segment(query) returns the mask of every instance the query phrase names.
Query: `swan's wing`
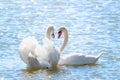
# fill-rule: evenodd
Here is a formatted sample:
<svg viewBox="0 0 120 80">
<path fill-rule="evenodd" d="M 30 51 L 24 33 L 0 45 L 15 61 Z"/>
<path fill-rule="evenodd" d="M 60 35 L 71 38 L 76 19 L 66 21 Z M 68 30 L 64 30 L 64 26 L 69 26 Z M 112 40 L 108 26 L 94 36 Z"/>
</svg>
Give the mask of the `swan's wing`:
<svg viewBox="0 0 120 80">
<path fill-rule="evenodd" d="M 28 64 L 28 55 L 30 52 L 34 52 L 35 49 L 38 44 L 38 41 L 34 38 L 36 37 L 28 37 L 24 39 L 20 44 L 19 51 L 21 59 L 27 64 Z"/>
<path fill-rule="evenodd" d="M 31 53 L 29 53 L 29 55 L 28 59 L 29 63 L 28 67 L 31 68 L 40 68 L 49 69 L 51 66 L 48 61 L 45 60 L 37 57 L 35 56 Z"/>
<path fill-rule="evenodd" d="M 29 53 L 28 60 L 29 64 L 28 65 L 29 68 L 39 68 L 40 66 L 39 62 L 36 57 L 37 56 L 35 56 L 31 53 Z"/>
<path fill-rule="evenodd" d="M 51 47 L 51 49 L 46 49 L 49 50 L 49 60 L 52 65 L 52 66 L 56 66 L 57 65 L 60 58 L 60 54 L 56 48 L 55 47 Z"/>
<path fill-rule="evenodd" d="M 44 38 L 43 41 L 44 45 L 43 43 L 43 46 L 46 51 L 47 56 L 48 54 L 49 61 L 52 66 L 56 66 L 58 63 L 60 57 L 60 53 L 59 52 L 54 45 L 54 43 L 50 40 L 48 38 Z"/>
<path fill-rule="evenodd" d="M 96 56 L 87 55 L 78 53 L 71 53 L 73 54 L 68 54 L 64 56 L 61 56 L 59 63 L 61 65 L 81 65 L 88 64 L 92 64 L 96 62 Z"/>
<path fill-rule="evenodd" d="M 39 61 L 42 59 L 44 60 L 48 60 L 49 61 L 48 53 L 49 51 L 48 51 L 42 46 L 39 45 L 35 48 L 35 53 L 36 54 Z M 40 59 L 40 60 L 39 59 Z"/>
<path fill-rule="evenodd" d="M 54 46 L 54 43 L 52 41 L 45 37 L 43 40 L 44 47 L 45 46 Z"/>
</svg>

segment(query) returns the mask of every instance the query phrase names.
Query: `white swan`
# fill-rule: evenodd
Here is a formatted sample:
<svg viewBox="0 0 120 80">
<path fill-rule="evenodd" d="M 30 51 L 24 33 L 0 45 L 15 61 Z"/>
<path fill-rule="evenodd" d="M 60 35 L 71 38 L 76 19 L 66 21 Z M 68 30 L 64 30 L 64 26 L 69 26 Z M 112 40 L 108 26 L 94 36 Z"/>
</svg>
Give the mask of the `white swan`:
<svg viewBox="0 0 120 80">
<path fill-rule="evenodd" d="M 28 37 L 23 40 L 20 45 L 19 50 L 20 56 L 22 60 L 26 63 L 28 67 L 33 68 L 50 68 L 57 65 L 60 57 L 60 55 L 58 51 L 55 47 L 52 41 L 48 40 L 50 39 L 50 35 L 51 33 L 53 38 L 54 36 L 54 30 L 53 26 L 49 26 L 51 27 L 48 27 L 46 35 L 44 39 L 43 40 L 43 46 L 39 45 L 37 39 L 36 41 L 35 37 Z"/>
<path fill-rule="evenodd" d="M 72 54 L 68 54 L 61 56 L 61 57 L 58 64 L 61 65 L 71 65 L 69 66 L 76 65 L 81 65 L 88 64 L 92 64 L 96 63 L 96 62 L 100 57 L 103 53 L 102 53 L 97 56 L 89 55 L 78 53 L 70 53 Z M 59 29 L 58 36 L 59 39 L 62 34 L 62 31 L 64 35 L 64 39 L 63 46 L 60 50 L 60 52 L 62 52 L 66 45 L 68 40 L 68 32 L 66 28 L 65 27 L 62 27 Z"/>
</svg>

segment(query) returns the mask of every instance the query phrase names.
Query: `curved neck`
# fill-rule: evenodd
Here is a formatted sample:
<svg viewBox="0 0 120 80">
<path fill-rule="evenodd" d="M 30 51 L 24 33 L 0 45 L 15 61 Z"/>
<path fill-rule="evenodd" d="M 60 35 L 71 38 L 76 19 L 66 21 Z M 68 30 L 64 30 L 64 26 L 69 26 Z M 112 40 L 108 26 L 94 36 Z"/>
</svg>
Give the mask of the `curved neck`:
<svg viewBox="0 0 120 80">
<path fill-rule="evenodd" d="M 47 29 L 47 31 L 45 37 L 49 39 L 50 39 L 50 35 L 53 29 L 54 32 L 54 30 L 52 26 L 49 26 Z"/>
<path fill-rule="evenodd" d="M 60 52 L 62 52 L 66 46 L 68 41 L 68 33 L 67 29 L 63 29 L 62 31 L 64 36 L 64 40 L 60 49 Z"/>
<path fill-rule="evenodd" d="M 47 29 L 46 36 L 45 37 L 49 39 L 50 39 L 50 33 Z"/>
</svg>

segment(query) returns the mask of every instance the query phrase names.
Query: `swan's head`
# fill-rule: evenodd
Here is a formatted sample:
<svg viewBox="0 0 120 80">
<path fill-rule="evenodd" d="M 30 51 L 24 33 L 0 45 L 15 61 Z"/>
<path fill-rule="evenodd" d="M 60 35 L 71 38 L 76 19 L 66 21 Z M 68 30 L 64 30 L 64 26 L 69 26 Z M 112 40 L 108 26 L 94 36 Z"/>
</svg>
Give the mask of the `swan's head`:
<svg viewBox="0 0 120 80">
<path fill-rule="evenodd" d="M 52 38 L 55 38 L 54 32 L 51 34 Z"/>
<path fill-rule="evenodd" d="M 51 66 L 47 61 L 41 60 L 40 59 L 39 64 L 41 69 L 51 69 Z"/>
<path fill-rule="evenodd" d="M 50 25 L 52 26 L 49 26 L 47 30 L 47 34 L 46 34 L 49 39 L 49 37 L 50 35 L 53 39 L 55 37 L 54 32 L 54 26 Z"/>
<path fill-rule="evenodd" d="M 62 34 L 63 31 L 67 29 L 65 27 L 61 27 L 58 32 L 58 38 L 60 38 Z"/>
</svg>

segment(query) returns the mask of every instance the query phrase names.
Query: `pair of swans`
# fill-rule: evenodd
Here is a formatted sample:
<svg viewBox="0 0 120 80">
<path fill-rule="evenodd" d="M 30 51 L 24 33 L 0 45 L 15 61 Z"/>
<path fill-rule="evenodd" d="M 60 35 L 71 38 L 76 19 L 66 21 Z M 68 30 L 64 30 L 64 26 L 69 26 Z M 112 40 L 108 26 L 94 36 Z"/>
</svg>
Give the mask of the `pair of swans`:
<svg viewBox="0 0 120 80">
<path fill-rule="evenodd" d="M 57 49 L 52 41 L 50 41 L 50 34 L 54 39 L 54 28 L 55 27 L 51 26 L 49 27 L 48 27 L 46 35 L 44 39 L 43 40 L 43 46 L 39 45 L 37 40 L 33 37 L 28 37 L 23 40 L 20 45 L 19 50 L 21 59 L 29 66 L 27 67 L 34 68 L 50 68 L 54 66 L 61 65 L 77 65 L 92 64 L 96 63 L 96 62 L 102 54 L 100 54 L 97 56 L 88 55 L 77 53 L 67 54 L 63 56 L 60 56 L 60 55 L 66 46 L 67 45 L 68 37 L 68 32 L 66 28 L 65 27 L 61 27 L 59 30 L 58 34 L 58 38 L 60 38 L 63 32 L 64 36 L 64 40 L 62 45 L 60 49 Z"/>
</svg>

